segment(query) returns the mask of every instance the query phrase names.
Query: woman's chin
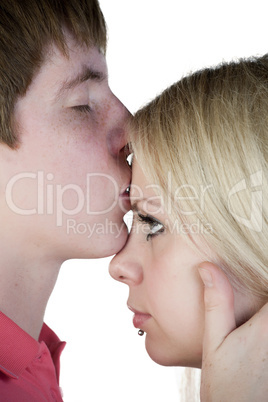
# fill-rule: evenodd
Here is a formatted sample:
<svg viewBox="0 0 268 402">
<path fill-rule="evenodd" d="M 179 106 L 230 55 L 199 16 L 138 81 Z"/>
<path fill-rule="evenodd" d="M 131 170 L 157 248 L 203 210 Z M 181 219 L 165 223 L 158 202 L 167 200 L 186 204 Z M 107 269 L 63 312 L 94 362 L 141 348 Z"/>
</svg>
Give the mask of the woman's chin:
<svg viewBox="0 0 268 402">
<path fill-rule="evenodd" d="M 202 355 L 194 356 L 190 355 L 186 356 L 179 353 L 177 353 L 170 348 L 163 345 L 152 345 L 146 337 L 146 342 L 145 344 L 147 353 L 154 362 L 160 365 L 168 367 L 169 366 L 190 367 L 197 368 L 201 368 L 202 364 Z M 182 350 L 183 353 L 183 347 Z"/>
</svg>

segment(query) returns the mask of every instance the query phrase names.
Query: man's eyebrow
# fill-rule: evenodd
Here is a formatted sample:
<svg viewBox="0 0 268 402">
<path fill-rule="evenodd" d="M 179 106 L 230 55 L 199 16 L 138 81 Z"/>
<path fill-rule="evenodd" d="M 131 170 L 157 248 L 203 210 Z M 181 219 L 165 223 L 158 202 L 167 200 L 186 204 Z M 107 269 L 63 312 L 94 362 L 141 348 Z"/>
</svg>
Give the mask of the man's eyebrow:
<svg viewBox="0 0 268 402">
<path fill-rule="evenodd" d="M 97 82 L 101 82 L 105 80 L 107 77 L 103 72 L 95 70 L 95 69 L 85 66 L 82 71 L 74 77 L 66 80 L 61 83 L 59 88 L 56 94 L 56 99 L 60 98 L 64 92 L 70 90 L 74 88 L 80 84 L 89 80 Z"/>
</svg>

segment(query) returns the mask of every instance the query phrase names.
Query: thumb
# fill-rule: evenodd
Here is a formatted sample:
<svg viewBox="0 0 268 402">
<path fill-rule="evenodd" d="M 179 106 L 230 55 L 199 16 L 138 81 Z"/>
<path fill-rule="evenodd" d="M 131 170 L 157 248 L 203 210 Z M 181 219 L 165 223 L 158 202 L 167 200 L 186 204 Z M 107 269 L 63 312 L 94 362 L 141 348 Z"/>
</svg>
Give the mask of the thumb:
<svg viewBox="0 0 268 402">
<path fill-rule="evenodd" d="M 232 287 L 227 277 L 221 269 L 216 264 L 205 262 L 199 265 L 199 272 L 204 285 L 205 327 L 203 345 L 203 352 L 205 356 L 208 353 L 216 351 L 228 334 L 236 328 L 234 309 L 234 296 Z"/>
</svg>

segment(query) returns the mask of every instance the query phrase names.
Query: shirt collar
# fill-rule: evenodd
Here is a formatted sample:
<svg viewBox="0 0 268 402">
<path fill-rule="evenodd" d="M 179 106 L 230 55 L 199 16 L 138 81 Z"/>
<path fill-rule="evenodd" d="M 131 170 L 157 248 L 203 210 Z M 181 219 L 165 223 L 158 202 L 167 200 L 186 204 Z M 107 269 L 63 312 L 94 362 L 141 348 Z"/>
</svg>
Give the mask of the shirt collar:
<svg viewBox="0 0 268 402">
<path fill-rule="evenodd" d="M 44 323 L 39 337 L 39 342 L 44 342 L 47 346 L 49 350 L 55 367 L 57 379 L 59 382 L 60 362 L 60 356 L 66 344 L 66 342 L 62 342 L 54 332 Z"/>
<path fill-rule="evenodd" d="M 59 359 L 61 352 L 65 346 L 65 342 L 61 342 L 55 333 L 44 323 L 39 338 L 39 342 L 37 341 L 22 329 L 14 322 L 0 311 L 0 371 L 12 378 L 18 378 L 21 373 L 28 367 L 31 362 L 38 354 L 40 346 L 40 342 L 44 342 L 47 346 L 51 354 L 56 370 L 58 376 L 59 374 Z"/>
</svg>

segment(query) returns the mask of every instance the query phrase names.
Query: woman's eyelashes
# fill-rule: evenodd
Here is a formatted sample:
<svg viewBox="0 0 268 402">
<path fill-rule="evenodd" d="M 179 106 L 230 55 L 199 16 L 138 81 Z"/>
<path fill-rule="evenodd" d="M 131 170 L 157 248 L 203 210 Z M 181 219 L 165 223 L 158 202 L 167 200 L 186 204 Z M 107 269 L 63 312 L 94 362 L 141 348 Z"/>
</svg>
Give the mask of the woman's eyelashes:
<svg viewBox="0 0 268 402">
<path fill-rule="evenodd" d="M 143 226 L 146 226 L 147 230 L 146 231 L 146 240 L 148 241 L 152 238 L 164 232 L 165 228 L 163 224 L 160 221 L 153 217 L 149 215 L 144 215 L 140 213 L 137 214 L 138 220 L 138 221 L 142 223 Z"/>
</svg>

